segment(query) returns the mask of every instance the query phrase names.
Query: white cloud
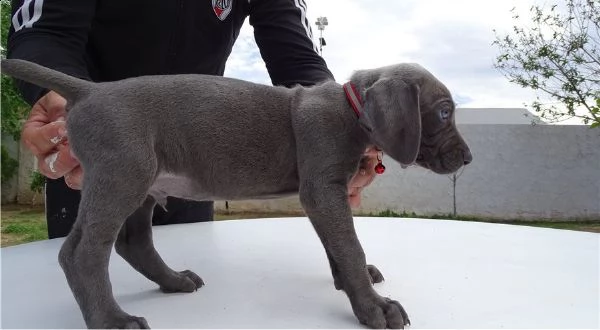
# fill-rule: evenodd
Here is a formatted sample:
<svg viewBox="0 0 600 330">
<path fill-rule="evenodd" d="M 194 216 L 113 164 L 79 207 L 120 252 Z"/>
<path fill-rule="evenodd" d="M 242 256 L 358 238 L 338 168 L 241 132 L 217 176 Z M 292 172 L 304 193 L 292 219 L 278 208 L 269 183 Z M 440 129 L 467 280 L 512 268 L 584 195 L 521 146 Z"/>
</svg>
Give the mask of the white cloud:
<svg viewBox="0 0 600 330">
<path fill-rule="evenodd" d="M 253 29 L 246 21 L 241 30 L 227 63 L 224 75 L 264 84 L 271 84 L 264 62 L 261 57 L 259 50 L 254 39 Z"/>
<path fill-rule="evenodd" d="M 530 5 L 544 0 L 413 0 L 391 1 L 353 0 L 308 0 L 307 16 L 312 24 L 315 41 L 320 34 L 314 23 L 319 16 L 327 16 L 329 23 L 324 32 L 327 44 L 323 49 L 323 56 L 338 82 L 346 81 L 354 70 L 372 68 L 400 62 L 417 62 L 428 69 L 447 85 L 461 107 L 521 107 L 535 100 L 535 94 L 510 82 L 493 67 L 494 60 L 499 51 L 492 44 L 495 38 L 494 30 L 503 33 L 509 32 L 515 23 L 511 9 L 515 7 L 519 16 L 527 18 Z M 253 38 L 252 29 L 246 22 L 227 65 L 226 75 L 270 85 L 270 80 Z"/>
</svg>

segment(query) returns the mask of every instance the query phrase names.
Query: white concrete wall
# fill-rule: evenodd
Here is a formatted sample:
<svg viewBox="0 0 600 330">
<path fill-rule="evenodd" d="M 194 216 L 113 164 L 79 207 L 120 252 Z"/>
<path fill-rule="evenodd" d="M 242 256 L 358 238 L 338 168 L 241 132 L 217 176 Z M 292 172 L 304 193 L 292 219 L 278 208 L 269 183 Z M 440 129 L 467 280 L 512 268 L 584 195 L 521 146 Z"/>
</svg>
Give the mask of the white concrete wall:
<svg viewBox="0 0 600 330">
<path fill-rule="evenodd" d="M 460 128 L 473 149 L 475 160 L 466 170 L 457 187 L 457 195 L 461 198 L 460 213 L 496 217 L 541 218 L 573 218 L 600 219 L 600 130 L 581 126 L 569 126 L 475 125 L 466 125 Z"/>
<path fill-rule="evenodd" d="M 522 125 L 471 125 L 465 124 L 458 127 L 471 148 L 474 158 L 473 163 L 466 168 L 458 179 L 456 188 L 457 214 L 462 215 L 504 219 L 600 219 L 600 129 L 590 129 L 584 126 Z M 453 212 L 453 194 L 450 176 L 438 175 L 417 167 L 413 167 L 403 170 L 393 160 L 384 157 L 384 163 L 388 169 L 385 174 L 381 176 L 365 191 L 362 207 L 356 212 L 377 212 L 387 210 L 413 212 L 420 214 L 448 214 Z M 229 202 L 230 210 L 297 211 L 301 209 L 296 197 L 265 201 Z M 223 209 L 224 203 L 219 202 L 216 208 Z"/>
</svg>

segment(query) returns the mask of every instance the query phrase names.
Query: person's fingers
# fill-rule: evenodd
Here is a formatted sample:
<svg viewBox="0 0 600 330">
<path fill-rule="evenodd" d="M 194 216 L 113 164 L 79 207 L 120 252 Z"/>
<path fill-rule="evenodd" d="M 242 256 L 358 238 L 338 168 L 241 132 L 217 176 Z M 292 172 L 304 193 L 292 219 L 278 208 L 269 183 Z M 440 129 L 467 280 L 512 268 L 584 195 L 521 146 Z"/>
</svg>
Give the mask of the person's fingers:
<svg viewBox="0 0 600 330">
<path fill-rule="evenodd" d="M 65 106 L 66 108 L 66 99 L 54 91 L 50 91 L 39 100 L 36 104 L 40 106 L 43 110 L 43 111 L 47 113 L 49 120 L 54 121 L 60 117 L 64 117 L 66 113 Z"/>
<path fill-rule="evenodd" d="M 26 147 L 30 150 L 37 156 L 42 156 L 48 154 L 55 146 L 66 138 L 65 118 L 66 114 L 65 106 L 67 101 L 61 96 L 54 92 L 49 92 L 34 104 L 27 120 L 23 126 L 21 134 L 21 139 Z"/>
<path fill-rule="evenodd" d="M 44 175 L 52 179 L 60 178 L 72 170 L 79 165 L 78 161 L 72 157 L 68 145 L 62 144 L 58 146 L 57 150 L 46 155 L 38 156 L 38 167 L 40 172 Z"/>
<path fill-rule="evenodd" d="M 66 116 L 66 101 L 63 97 L 56 93 L 51 91 L 45 95 L 33 105 L 27 120 L 23 127 L 24 129 L 32 127 L 41 127 L 51 122 L 56 121 L 60 118 L 64 119 Z"/>
<path fill-rule="evenodd" d="M 59 144 L 67 139 L 66 133 L 65 122 L 59 120 L 40 127 L 30 126 L 24 129 L 21 136 L 24 144 L 35 156 L 42 156 L 50 153 Z"/>
<path fill-rule="evenodd" d="M 364 187 L 370 184 L 374 179 L 377 174 L 376 173 L 374 168 L 377 163 L 377 158 L 373 158 L 363 157 L 360 163 L 358 171 L 354 174 L 349 183 L 349 187 Z"/>
<path fill-rule="evenodd" d="M 65 177 L 65 183 L 72 189 L 80 190 L 81 188 L 83 177 L 83 171 L 81 167 L 82 166 L 77 166 L 70 172 L 66 174 L 65 173 L 64 179 Z"/>
<path fill-rule="evenodd" d="M 374 180 L 377 174 L 373 173 L 372 174 L 366 175 L 359 175 L 352 184 L 353 184 L 353 187 L 357 187 L 364 188 L 370 185 Z"/>
<path fill-rule="evenodd" d="M 360 166 L 361 168 L 372 167 L 378 162 L 378 157 L 380 157 L 376 151 L 375 152 L 369 151 L 370 152 L 364 154 L 362 158 L 361 157 Z"/>
<path fill-rule="evenodd" d="M 365 150 L 364 155 L 360 162 L 358 171 L 353 175 L 348 185 L 348 200 L 351 208 L 358 208 L 361 203 L 361 192 L 364 188 L 372 183 L 376 176 L 375 167 L 378 162 L 378 157 L 380 157 L 380 151 L 374 147 L 370 147 Z"/>
<path fill-rule="evenodd" d="M 369 157 L 376 158 L 381 151 L 381 150 L 373 146 L 369 146 L 371 147 L 367 147 L 364 153 L 365 156 Z"/>
<path fill-rule="evenodd" d="M 356 208 L 360 207 L 361 201 L 361 197 L 360 192 L 352 192 L 348 197 L 349 203 L 351 208 Z"/>
</svg>

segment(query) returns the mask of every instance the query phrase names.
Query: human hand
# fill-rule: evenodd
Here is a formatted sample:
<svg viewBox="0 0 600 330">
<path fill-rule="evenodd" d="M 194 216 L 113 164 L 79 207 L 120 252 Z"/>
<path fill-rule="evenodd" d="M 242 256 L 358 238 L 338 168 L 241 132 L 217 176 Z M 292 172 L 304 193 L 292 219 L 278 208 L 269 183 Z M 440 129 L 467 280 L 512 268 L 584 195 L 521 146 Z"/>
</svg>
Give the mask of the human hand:
<svg viewBox="0 0 600 330">
<path fill-rule="evenodd" d="M 72 154 L 68 143 L 65 122 L 66 111 L 65 110 L 66 100 L 57 93 L 50 91 L 41 98 L 33 106 L 28 119 L 23 126 L 21 135 L 21 139 L 26 147 L 32 152 L 37 159 L 39 171 L 45 176 L 52 179 L 56 179 L 64 176 L 66 184 L 73 189 L 81 189 L 82 170 L 77 159 Z"/>
<path fill-rule="evenodd" d="M 373 181 L 376 175 L 375 167 L 378 162 L 378 150 L 374 147 L 370 147 L 366 149 L 363 157 L 360 162 L 359 169 L 352 177 L 348 185 L 348 197 L 351 208 L 356 208 L 360 206 L 361 200 L 361 191 Z"/>
</svg>

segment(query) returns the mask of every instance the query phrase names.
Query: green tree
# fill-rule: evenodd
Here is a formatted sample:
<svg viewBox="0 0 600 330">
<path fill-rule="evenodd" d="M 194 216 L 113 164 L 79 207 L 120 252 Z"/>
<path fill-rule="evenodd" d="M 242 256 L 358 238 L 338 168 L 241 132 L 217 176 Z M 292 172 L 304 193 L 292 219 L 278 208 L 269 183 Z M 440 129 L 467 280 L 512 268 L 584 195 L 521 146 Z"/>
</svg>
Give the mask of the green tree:
<svg viewBox="0 0 600 330">
<path fill-rule="evenodd" d="M 1 75 L 1 97 L 0 101 L 1 117 L 1 133 L 10 135 L 18 142 L 21 128 L 21 121 L 26 117 L 29 107 L 25 101 L 21 97 L 16 88 L 12 79 L 5 75 Z M 4 56 L 4 50 L 6 49 L 8 32 L 11 20 L 11 10 L 10 1 L 6 0 L 0 0 L 0 31 L 1 37 L 0 42 L 2 49 L 2 56 Z M 4 145 L 1 146 L 1 177 L 2 181 L 8 180 L 17 172 L 18 166 L 18 162 L 10 156 Z"/>
<path fill-rule="evenodd" d="M 546 7 L 535 5 L 530 8 L 532 22 L 514 26 L 511 34 L 499 35 L 495 29 L 496 37 L 494 44 L 498 46 L 500 53 L 495 60 L 494 66 L 512 82 L 526 88 L 530 88 L 550 97 L 556 104 L 542 102 L 539 97 L 530 105 L 541 117 L 552 122 L 560 121 L 571 118 L 578 118 L 594 127 L 600 126 L 600 0 L 566 0 Z M 513 19 L 518 22 L 520 18 L 513 7 Z"/>
</svg>

